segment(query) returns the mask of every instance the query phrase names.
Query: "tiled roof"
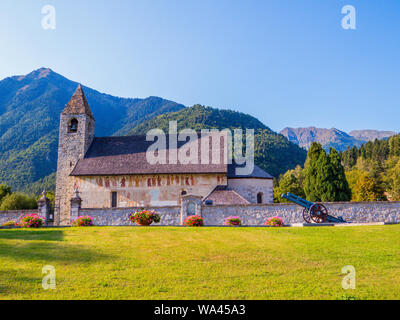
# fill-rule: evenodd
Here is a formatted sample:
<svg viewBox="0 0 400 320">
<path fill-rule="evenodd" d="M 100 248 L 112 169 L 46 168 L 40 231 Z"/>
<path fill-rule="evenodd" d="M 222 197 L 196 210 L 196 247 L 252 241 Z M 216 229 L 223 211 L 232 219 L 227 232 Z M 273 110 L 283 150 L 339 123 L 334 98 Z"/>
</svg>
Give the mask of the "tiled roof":
<svg viewBox="0 0 400 320">
<path fill-rule="evenodd" d="M 228 178 L 248 178 L 267 179 L 273 179 L 273 176 L 266 172 L 262 169 L 256 165 L 254 163 L 254 168 L 252 173 L 248 175 L 240 175 L 236 173 L 236 169 L 245 166 L 243 165 L 231 164 L 233 165 L 228 165 L 228 172 L 227 174 Z"/>
<path fill-rule="evenodd" d="M 250 202 L 248 201 L 235 191 L 231 189 L 226 186 L 218 186 L 203 200 L 204 204 L 207 200 L 212 200 L 212 205 L 234 205 L 249 204 Z"/>
<path fill-rule="evenodd" d="M 150 164 L 147 160 L 146 155 L 147 149 L 155 142 L 151 141 L 146 141 L 146 136 L 133 136 L 111 137 L 95 138 L 84 158 L 79 160 L 71 175 L 76 176 L 111 175 L 150 174 L 164 174 L 185 173 L 189 174 L 200 173 L 220 173 L 227 174 L 227 178 L 253 178 L 272 179 L 273 177 L 255 165 L 252 174 L 245 176 L 236 174 L 236 168 L 239 166 L 235 164 L 224 164 L 223 153 L 223 143 L 221 143 L 220 164 L 201 164 L 201 149 L 199 147 L 198 164 L 181 164 L 178 160 L 176 164 L 169 164 L 169 137 L 167 134 L 166 139 L 166 154 L 167 164 Z M 195 144 L 196 148 L 200 146 L 201 136 L 199 135 L 197 140 L 190 142 Z M 178 141 L 178 152 L 188 142 L 182 142 Z M 210 140 L 210 149 L 212 146 Z M 210 160 L 212 152 L 210 151 Z"/>
<path fill-rule="evenodd" d="M 79 84 L 75 92 L 70 100 L 62 112 L 62 114 L 86 114 L 93 118 L 93 116 L 85 96 L 81 85 Z"/>
<path fill-rule="evenodd" d="M 167 164 L 150 164 L 147 160 L 146 155 L 147 149 L 155 142 L 151 141 L 146 141 L 146 136 L 125 136 L 121 137 L 115 137 L 95 138 L 84 158 L 79 160 L 71 174 L 73 176 L 112 175 L 147 174 L 164 174 L 185 173 L 189 174 L 200 173 L 227 173 L 227 166 L 221 157 L 220 164 L 201 164 L 201 152 L 199 152 L 199 157 L 198 164 L 181 164 L 178 160 L 176 164 L 169 164 L 169 143 L 168 135 L 166 140 L 167 144 L 166 156 Z M 172 149 L 178 151 L 188 142 L 178 142 L 177 149 Z M 200 138 L 192 142 L 199 147 Z"/>
</svg>

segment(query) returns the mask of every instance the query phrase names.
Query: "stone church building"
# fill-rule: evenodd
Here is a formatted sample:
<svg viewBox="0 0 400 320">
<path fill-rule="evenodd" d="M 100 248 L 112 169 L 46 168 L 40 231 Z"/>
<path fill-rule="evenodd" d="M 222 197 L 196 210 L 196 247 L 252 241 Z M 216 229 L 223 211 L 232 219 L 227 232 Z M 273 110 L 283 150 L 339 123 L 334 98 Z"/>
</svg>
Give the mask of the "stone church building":
<svg viewBox="0 0 400 320">
<path fill-rule="evenodd" d="M 273 177 L 255 165 L 252 174 L 244 176 L 236 174 L 236 164 L 226 164 L 222 161 L 218 164 L 181 164 L 178 160 L 177 164 L 151 164 L 147 161 L 146 152 L 153 142 L 147 141 L 145 136 L 95 137 L 95 120 L 85 97 L 82 87 L 79 85 L 73 96 L 60 115 L 58 158 L 56 188 L 56 224 L 67 225 L 71 219 L 71 203 L 78 196 L 82 208 L 110 208 L 159 207 L 180 206 L 185 198 L 192 197 L 206 206 L 260 204 L 273 203 Z M 187 142 L 178 142 L 176 149 L 182 148 Z M 188 214 L 199 213 L 189 206 Z M 167 152 L 172 152 L 171 148 L 167 146 Z"/>
</svg>

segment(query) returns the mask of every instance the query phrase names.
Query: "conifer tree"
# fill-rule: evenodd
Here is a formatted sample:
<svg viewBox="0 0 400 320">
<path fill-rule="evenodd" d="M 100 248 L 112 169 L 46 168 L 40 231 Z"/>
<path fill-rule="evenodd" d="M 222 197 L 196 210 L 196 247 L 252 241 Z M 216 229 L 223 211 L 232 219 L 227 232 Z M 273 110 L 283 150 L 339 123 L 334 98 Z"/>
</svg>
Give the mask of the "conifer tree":
<svg viewBox="0 0 400 320">
<path fill-rule="evenodd" d="M 333 184 L 333 201 L 351 201 L 351 190 L 349 186 L 348 182 L 346 178 L 344 167 L 342 166 L 340 157 L 337 151 L 331 147 L 329 156 L 330 164 L 332 172 Z"/>
</svg>

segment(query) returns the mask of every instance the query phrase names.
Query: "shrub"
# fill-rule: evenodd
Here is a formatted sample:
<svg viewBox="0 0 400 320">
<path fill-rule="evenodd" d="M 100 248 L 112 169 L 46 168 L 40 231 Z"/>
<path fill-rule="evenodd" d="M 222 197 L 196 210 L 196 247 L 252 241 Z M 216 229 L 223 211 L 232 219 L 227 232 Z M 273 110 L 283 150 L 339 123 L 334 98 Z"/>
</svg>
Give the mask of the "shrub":
<svg viewBox="0 0 400 320">
<path fill-rule="evenodd" d="M 89 216 L 81 216 L 70 223 L 75 227 L 85 227 L 92 226 L 94 225 L 94 221 L 93 217 Z"/>
<path fill-rule="evenodd" d="M 26 228 L 40 228 L 44 223 L 44 221 L 45 219 L 37 214 L 29 214 L 25 216 L 20 220 L 19 226 Z"/>
<path fill-rule="evenodd" d="M 9 221 L 5 223 L 4 223 L 0 226 L 5 227 L 14 227 L 18 226 L 18 223 L 16 221 L 12 220 L 10 221 Z"/>
<path fill-rule="evenodd" d="M 129 220 L 133 223 L 135 223 L 139 225 L 150 225 L 154 222 L 155 223 L 159 223 L 161 219 L 160 215 L 158 214 L 153 210 L 150 210 L 142 209 L 137 211 L 130 214 L 129 216 Z"/>
<path fill-rule="evenodd" d="M 283 220 L 279 217 L 271 217 L 266 220 L 265 225 L 276 227 L 280 227 L 284 226 Z"/>
<path fill-rule="evenodd" d="M 0 211 L 15 210 L 23 210 L 36 209 L 37 207 L 37 203 L 35 198 L 22 193 L 13 193 L 5 196 L 2 200 L 0 208 Z"/>
<path fill-rule="evenodd" d="M 204 225 L 204 220 L 201 216 L 197 215 L 193 215 L 195 216 L 188 216 L 183 223 L 184 226 L 197 227 L 205 226 Z"/>
<path fill-rule="evenodd" d="M 2 202 L 3 198 L 7 197 L 6 196 L 11 194 L 12 193 L 11 188 L 12 187 L 8 187 L 10 186 L 4 184 L 0 184 L 0 205 Z"/>
<path fill-rule="evenodd" d="M 230 216 L 225 219 L 225 225 L 230 226 L 240 226 L 242 224 L 241 221 L 240 217 L 236 216 Z"/>
</svg>

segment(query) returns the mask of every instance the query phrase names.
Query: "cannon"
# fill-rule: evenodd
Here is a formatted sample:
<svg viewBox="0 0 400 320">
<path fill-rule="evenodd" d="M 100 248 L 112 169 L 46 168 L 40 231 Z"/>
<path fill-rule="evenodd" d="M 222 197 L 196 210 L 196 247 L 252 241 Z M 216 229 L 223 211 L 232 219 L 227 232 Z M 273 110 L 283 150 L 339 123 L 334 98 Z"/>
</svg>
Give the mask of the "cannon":
<svg viewBox="0 0 400 320">
<path fill-rule="evenodd" d="M 291 193 L 286 194 L 282 194 L 281 198 L 287 199 L 287 200 L 303 207 L 303 218 L 305 222 L 310 223 L 314 222 L 317 223 L 323 223 L 327 222 L 336 223 L 347 223 L 342 217 L 334 217 L 329 214 L 327 208 L 323 204 L 319 203 L 314 203 L 306 200 Z"/>
</svg>

